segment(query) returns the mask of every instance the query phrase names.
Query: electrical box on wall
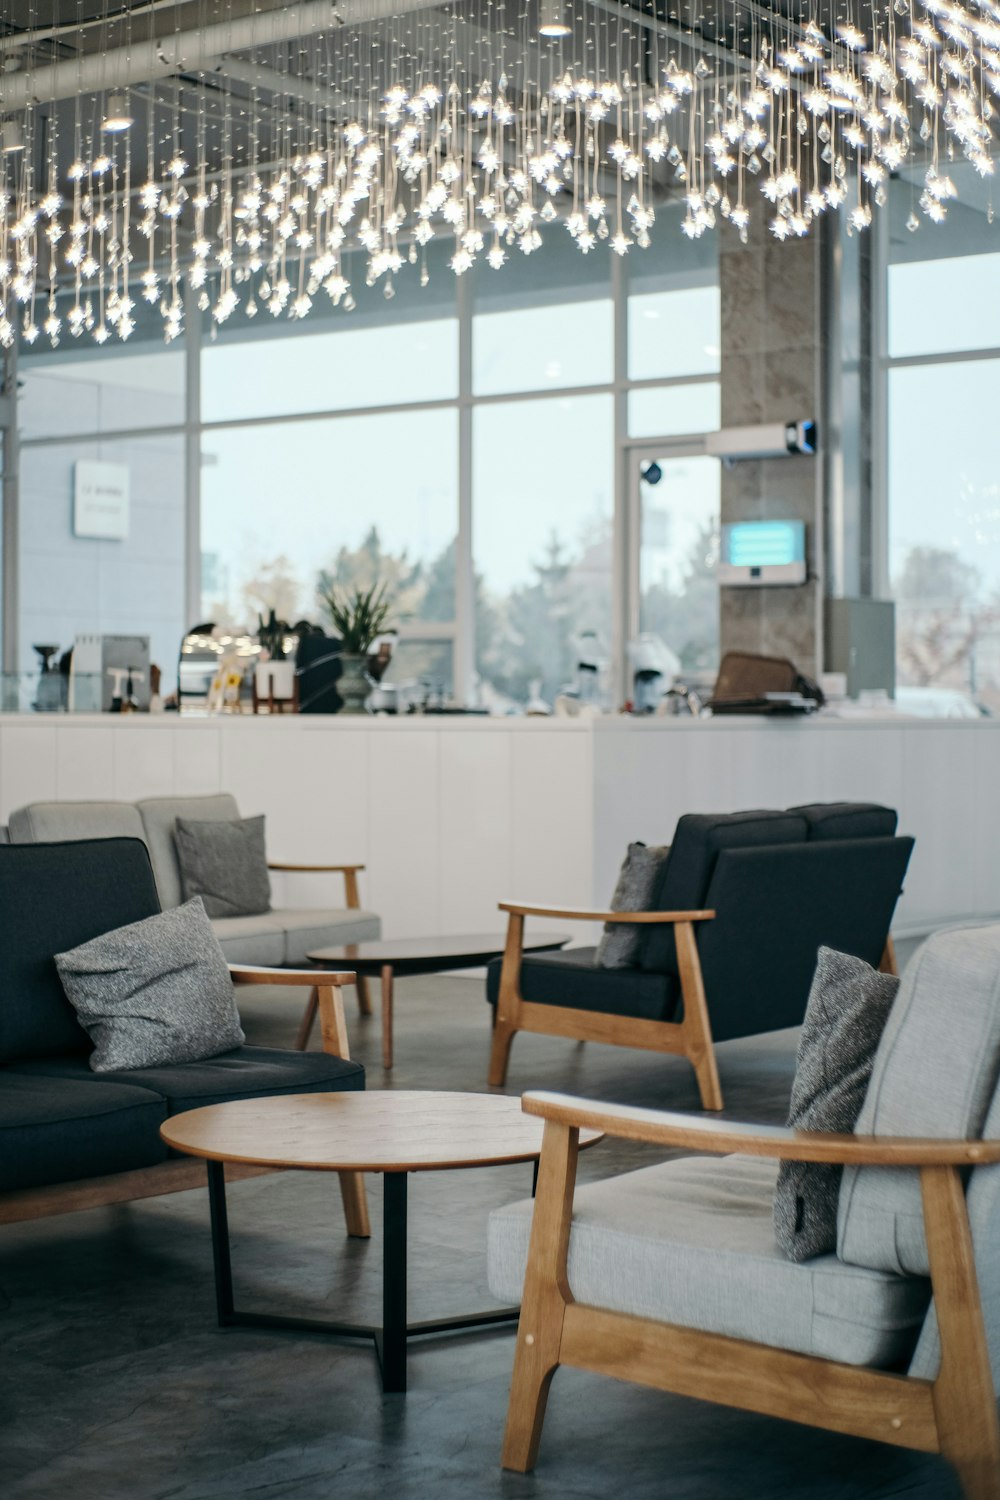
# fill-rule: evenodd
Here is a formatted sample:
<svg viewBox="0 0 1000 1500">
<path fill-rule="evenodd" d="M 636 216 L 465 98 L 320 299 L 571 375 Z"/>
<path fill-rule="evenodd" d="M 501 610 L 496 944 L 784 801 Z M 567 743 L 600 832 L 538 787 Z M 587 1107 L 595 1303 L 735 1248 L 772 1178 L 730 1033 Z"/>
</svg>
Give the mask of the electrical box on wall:
<svg viewBox="0 0 1000 1500">
<path fill-rule="evenodd" d="M 807 581 L 805 524 L 801 521 L 767 520 L 724 524 L 721 529 L 721 550 L 717 576 L 719 584 L 730 587 L 800 585 Z"/>
</svg>

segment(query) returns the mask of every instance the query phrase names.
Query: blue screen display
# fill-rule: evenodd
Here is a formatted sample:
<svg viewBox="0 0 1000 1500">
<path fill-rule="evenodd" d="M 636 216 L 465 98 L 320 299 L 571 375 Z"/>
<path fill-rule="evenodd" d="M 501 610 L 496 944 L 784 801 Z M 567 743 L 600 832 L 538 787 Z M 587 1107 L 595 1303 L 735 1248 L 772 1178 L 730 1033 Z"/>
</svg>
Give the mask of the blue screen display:
<svg viewBox="0 0 1000 1500">
<path fill-rule="evenodd" d="M 804 560 L 804 523 L 799 521 L 762 521 L 731 524 L 724 528 L 724 558 L 731 566 L 754 568 L 786 565 Z"/>
</svg>

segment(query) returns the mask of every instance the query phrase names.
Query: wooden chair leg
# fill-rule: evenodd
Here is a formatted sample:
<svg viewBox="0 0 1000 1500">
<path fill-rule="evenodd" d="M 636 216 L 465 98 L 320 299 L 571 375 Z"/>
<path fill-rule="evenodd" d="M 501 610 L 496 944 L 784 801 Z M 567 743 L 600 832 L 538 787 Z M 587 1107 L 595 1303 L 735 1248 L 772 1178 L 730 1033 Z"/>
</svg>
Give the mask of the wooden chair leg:
<svg viewBox="0 0 1000 1500">
<path fill-rule="evenodd" d="M 319 1006 L 318 989 L 314 986 L 310 989 L 304 1012 L 296 1038 L 295 1046 L 297 1050 L 305 1050 L 308 1045 Z"/>
<path fill-rule="evenodd" d="M 932 1286 L 941 1344 L 941 1366 L 933 1388 L 933 1400 L 941 1452 L 957 1470 L 966 1500 L 1000 1500 L 1000 1430 L 988 1347 L 984 1328 L 963 1184 L 958 1170 L 950 1167 L 922 1168 L 921 1183 Z"/>
<path fill-rule="evenodd" d="M 723 1107 L 723 1098 L 717 1067 L 702 973 L 692 923 L 680 922 L 675 925 L 675 939 L 684 1010 L 683 1029 L 686 1053 L 695 1071 L 702 1107 L 705 1111 L 720 1111 Z"/>
<path fill-rule="evenodd" d="M 359 1012 L 362 1016 L 369 1016 L 373 1013 L 367 976 L 358 975 L 356 981 L 356 988 Z"/>
<path fill-rule="evenodd" d="M 491 1087 L 502 1087 L 505 1083 L 509 1060 L 510 1049 L 516 1030 L 510 1023 L 497 1017 L 495 1021 L 492 1037 L 488 1082 Z"/>
<path fill-rule="evenodd" d="M 891 935 L 886 938 L 884 950 L 879 966 L 879 972 L 896 977 L 899 973 L 894 941 Z"/>
<path fill-rule="evenodd" d="M 340 1186 L 348 1236 L 363 1238 L 369 1238 L 371 1233 L 363 1174 L 345 1171 L 339 1174 Z"/>
<path fill-rule="evenodd" d="M 517 1023 L 521 1004 L 520 991 L 520 972 L 523 944 L 524 918 L 522 914 L 510 913 L 508 919 L 508 925 L 500 979 L 498 1000 L 495 1008 L 488 1082 L 492 1087 L 502 1087 L 505 1082 L 512 1039 L 519 1028 Z"/>
<path fill-rule="evenodd" d="M 536 1463 L 550 1385 L 558 1365 L 565 1308 L 572 1299 L 566 1277 L 566 1263 L 576 1171 L 579 1131 L 546 1121 L 536 1198 L 502 1455 L 502 1467 L 524 1473 L 532 1469 Z"/>
</svg>

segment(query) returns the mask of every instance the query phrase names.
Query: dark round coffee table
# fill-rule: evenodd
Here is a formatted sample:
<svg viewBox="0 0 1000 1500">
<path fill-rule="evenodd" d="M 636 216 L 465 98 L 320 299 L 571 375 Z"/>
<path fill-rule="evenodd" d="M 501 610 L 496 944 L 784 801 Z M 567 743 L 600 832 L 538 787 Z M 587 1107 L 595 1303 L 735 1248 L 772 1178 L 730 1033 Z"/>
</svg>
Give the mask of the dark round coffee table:
<svg viewBox="0 0 1000 1500">
<path fill-rule="evenodd" d="M 493 933 L 390 940 L 321 948 L 307 953 L 310 961 L 328 967 L 349 968 L 359 975 L 380 977 L 382 1001 L 382 1041 L 383 1065 L 387 1070 L 393 1066 L 393 987 L 395 975 L 406 976 L 449 971 L 482 966 L 503 955 L 506 940 L 504 934 Z M 561 949 L 569 940 L 568 935 L 541 931 L 525 938 L 522 951 L 526 953 Z M 306 1046 L 315 1010 L 315 1006 L 302 1025 L 301 1046 Z"/>
</svg>

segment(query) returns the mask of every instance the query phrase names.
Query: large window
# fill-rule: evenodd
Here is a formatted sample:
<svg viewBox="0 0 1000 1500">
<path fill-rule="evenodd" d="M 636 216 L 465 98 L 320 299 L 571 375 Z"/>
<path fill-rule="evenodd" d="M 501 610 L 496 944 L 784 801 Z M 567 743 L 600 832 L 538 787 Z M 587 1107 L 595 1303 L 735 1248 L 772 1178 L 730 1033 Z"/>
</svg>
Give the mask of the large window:
<svg viewBox="0 0 1000 1500">
<path fill-rule="evenodd" d="M 616 267 L 608 254 L 581 257 L 569 236 L 552 235 L 537 255 L 513 257 L 499 274 L 482 265 L 459 283 L 436 244 L 429 248 L 430 282 L 359 288 L 354 312 L 321 305 L 302 323 L 234 320 L 167 348 L 140 332 L 126 349 L 34 350 L 24 356 L 19 421 L 23 443 L 21 659 L 30 666 L 33 643 L 69 645 L 78 631 L 125 629 L 149 632 L 169 691 L 182 633 L 196 622 L 185 614 L 253 630 L 259 613 L 323 621 L 322 589 L 387 583 L 399 635 L 389 679 L 424 683 L 432 700 L 453 696 L 512 710 L 572 687 L 585 634 L 609 665 L 626 586 L 613 570 L 629 441 L 704 433 L 719 423 L 719 303 L 713 241 L 679 247 L 668 269 L 650 257 Z M 71 521 L 75 464 L 96 457 L 128 468 L 133 524 L 124 542 L 77 537 Z M 701 489 L 686 486 L 670 555 L 686 552 L 680 574 L 644 541 L 643 565 L 648 610 L 685 595 L 688 563 L 711 528 Z M 184 579 L 187 531 L 200 516 L 201 579 Z M 712 648 L 705 631 L 693 626 L 683 650 L 692 661 Z M 199 358 L 198 390 L 186 395 L 185 377 Z"/>
<path fill-rule="evenodd" d="M 570 685 L 575 666 L 574 643 L 583 631 L 594 631 L 608 653 L 612 624 L 613 416 L 611 395 L 592 395 L 481 406 L 476 410 L 474 432 L 474 534 L 477 587 L 477 669 L 489 701 L 519 703 L 540 697 L 549 704 L 562 687 Z"/>
<path fill-rule="evenodd" d="M 909 190 L 900 184 L 892 206 L 887 277 L 886 421 L 889 579 L 897 610 L 897 677 L 902 705 L 932 705 L 940 712 L 1000 711 L 1000 482 L 996 454 L 996 414 L 1000 406 L 1000 241 L 988 214 L 988 188 L 957 162 L 952 173 L 960 192 L 943 226 L 926 223 L 914 234 L 902 223 L 909 207 Z"/>
</svg>

